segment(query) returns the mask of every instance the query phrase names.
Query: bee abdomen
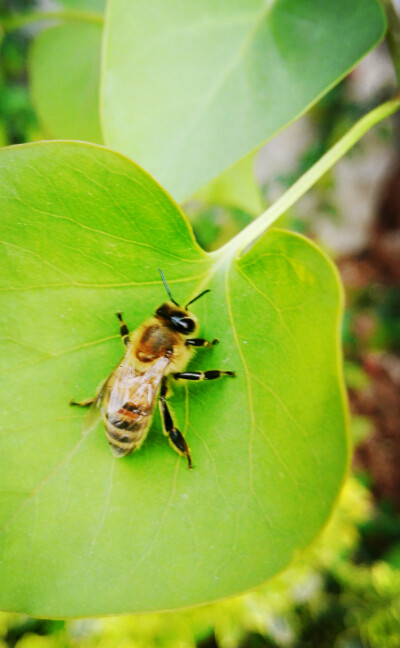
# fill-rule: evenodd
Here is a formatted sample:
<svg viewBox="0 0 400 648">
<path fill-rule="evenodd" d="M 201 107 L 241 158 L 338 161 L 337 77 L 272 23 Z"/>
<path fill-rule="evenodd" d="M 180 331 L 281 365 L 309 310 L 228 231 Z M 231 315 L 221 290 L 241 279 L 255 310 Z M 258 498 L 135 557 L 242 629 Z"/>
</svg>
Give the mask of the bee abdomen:
<svg viewBox="0 0 400 648">
<path fill-rule="evenodd" d="M 114 455 L 119 456 L 123 456 L 139 448 L 145 439 L 148 429 L 150 421 L 147 413 L 143 412 L 135 411 L 131 408 L 127 409 L 125 406 L 113 415 L 107 414 L 105 422 L 106 435 Z"/>
</svg>

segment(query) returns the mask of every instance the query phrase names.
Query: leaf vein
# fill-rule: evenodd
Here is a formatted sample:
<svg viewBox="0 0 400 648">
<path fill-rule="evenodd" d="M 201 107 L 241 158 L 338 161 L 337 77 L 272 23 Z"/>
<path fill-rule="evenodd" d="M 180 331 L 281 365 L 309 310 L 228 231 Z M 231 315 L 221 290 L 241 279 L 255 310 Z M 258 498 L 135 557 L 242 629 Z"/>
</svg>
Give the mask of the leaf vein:
<svg viewBox="0 0 400 648">
<path fill-rule="evenodd" d="M 190 258 L 183 257 L 164 249 L 158 248 L 152 244 L 125 238 L 84 224 L 68 216 L 65 216 L 37 208 L 23 200 L 21 197 L 15 198 L 30 209 L 49 217 L 70 222 L 78 227 L 103 236 L 106 237 L 121 241 L 125 244 L 130 244 L 150 249 L 154 251 L 178 260 L 193 263 L 204 263 L 206 259 Z"/>
<path fill-rule="evenodd" d="M 89 550 L 89 555 L 93 553 L 93 550 L 99 536 L 104 526 L 105 521 L 110 508 L 112 494 L 113 488 L 113 478 L 116 460 L 114 457 L 111 461 L 111 467 L 110 471 L 109 480 L 106 497 L 104 503 L 102 501 L 101 508 L 101 514 L 100 518 L 99 523 L 95 531 Z"/>
<path fill-rule="evenodd" d="M 304 365 L 306 364 L 303 356 L 298 345 L 297 341 L 290 330 L 283 317 L 280 308 L 263 292 L 257 287 L 251 279 L 238 268 L 239 274 L 251 285 L 253 289 L 261 295 L 270 305 L 276 313 L 282 325 L 286 331 L 294 346 L 296 350 L 297 354 Z"/>
<path fill-rule="evenodd" d="M 0 535 L 3 534 L 16 518 L 20 515 L 29 502 L 36 500 L 35 499 L 42 489 L 52 478 L 56 476 L 58 472 L 75 454 L 88 436 L 89 435 L 82 436 L 72 449 L 63 459 L 38 485 L 14 512 L 0 529 Z"/>
<path fill-rule="evenodd" d="M 50 267 L 69 279 L 71 281 L 73 281 L 72 277 L 50 262 L 46 259 L 45 259 L 39 254 L 34 251 L 12 243 L 0 239 L 0 243 L 6 246 L 14 248 L 19 250 L 26 254 L 28 254 L 40 259 L 41 262 Z"/>
<path fill-rule="evenodd" d="M 269 386 L 261 380 L 257 375 L 251 374 L 251 378 L 257 382 L 267 391 L 274 397 L 281 406 L 283 410 L 295 426 L 302 434 L 315 461 L 317 465 L 320 465 L 319 459 L 309 441 L 309 436 L 304 428 L 300 425 L 298 421 L 275 391 Z"/>
<path fill-rule="evenodd" d="M 238 335 L 235 324 L 229 290 L 229 272 L 230 266 L 228 266 L 225 272 L 225 289 L 227 308 L 230 321 L 231 322 L 232 330 L 245 373 L 246 379 L 247 394 L 249 406 L 250 421 L 249 438 L 249 450 L 248 454 L 249 474 L 250 488 L 252 493 L 254 492 L 253 475 L 253 442 L 255 422 L 254 410 L 251 386 L 250 373 L 243 353 L 239 343 Z"/>
</svg>

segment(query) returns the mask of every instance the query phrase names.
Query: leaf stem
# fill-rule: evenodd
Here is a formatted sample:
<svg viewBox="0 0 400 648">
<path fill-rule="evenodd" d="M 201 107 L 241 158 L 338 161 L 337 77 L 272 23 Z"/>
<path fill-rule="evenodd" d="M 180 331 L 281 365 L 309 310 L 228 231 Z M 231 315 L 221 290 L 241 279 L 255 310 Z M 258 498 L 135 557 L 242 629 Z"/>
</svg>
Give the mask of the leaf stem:
<svg viewBox="0 0 400 648">
<path fill-rule="evenodd" d="M 233 252 L 240 252 L 255 242 L 268 228 L 276 220 L 285 212 L 317 182 L 370 128 L 397 111 L 400 107 L 400 96 L 396 95 L 394 98 L 382 104 L 360 119 L 348 132 L 301 177 L 270 207 L 231 240 L 216 252 L 216 256 L 224 256 Z"/>
<path fill-rule="evenodd" d="M 85 22 L 95 24 L 102 26 L 104 23 L 104 19 L 102 14 L 90 11 L 80 10 L 66 10 L 43 12 L 39 11 L 16 15 L 1 22 L 3 28 L 7 31 L 14 31 L 33 23 L 46 21 Z"/>
<path fill-rule="evenodd" d="M 381 0 L 387 19 L 387 28 L 386 39 L 396 74 L 398 85 L 400 85 L 400 20 L 395 7 L 393 4 L 392 0 Z"/>
</svg>

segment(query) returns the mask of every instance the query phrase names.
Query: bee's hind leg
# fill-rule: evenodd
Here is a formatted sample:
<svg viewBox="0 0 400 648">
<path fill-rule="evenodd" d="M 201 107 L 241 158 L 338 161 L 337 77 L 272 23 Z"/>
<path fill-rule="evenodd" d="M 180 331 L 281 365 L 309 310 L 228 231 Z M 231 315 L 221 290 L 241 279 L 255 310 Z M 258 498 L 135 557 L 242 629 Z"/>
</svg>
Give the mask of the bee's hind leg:
<svg viewBox="0 0 400 648">
<path fill-rule="evenodd" d="M 77 402 L 72 399 L 70 400 L 69 404 L 75 406 L 83 407 L 87 407 L 91 405 L 96 401 L 96 397 L 92 398 L 89 398 L 84 400 L 80 402 Z"/>
<path fill-rule="evenodd" d="M 117 316 L 119 321 L 120 321 L 120 331 L 121 339 L 126 346 L 129 342 L 129 331 L 128 327 L 125 322 L 124 323 L 123 317 L 121 312 L 117 312 Z"/>
<path fill-rule="evenodd" d="M 190 450 L 185 439 L 182 434 L 174 425 L 170 411 L 166 401 L 168 386 L 166 377 L 164 377 L 162 381 L 159 402 L 160 410 L 164 433 L 169 439 L 171 445 L 176 452 L 181 455 L 186 457 L 188 461 L 188 468 L 192 470 L 192 464 Z"/>
</svg>

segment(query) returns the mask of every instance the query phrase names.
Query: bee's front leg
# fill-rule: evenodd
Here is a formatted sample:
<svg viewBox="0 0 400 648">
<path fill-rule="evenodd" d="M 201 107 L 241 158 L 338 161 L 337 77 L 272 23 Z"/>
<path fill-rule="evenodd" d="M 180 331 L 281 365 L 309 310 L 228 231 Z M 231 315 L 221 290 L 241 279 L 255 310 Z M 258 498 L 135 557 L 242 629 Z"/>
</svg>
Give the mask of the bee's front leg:
<svg viewBox="0 0 400 648">
<path fill-rule="evenodd" d="M 160 410 L 164 433 L 169 439 L 170 443 L 175 451 L 179 454 L 186 457 L 188 461 L 188 468 L 192 469 L 190 450 L 185 439 L 182 434 L 174 425 L 172 417 L 166 401 L 167 391 L 168 389 L 166 376 L 162 381 L 159 402 Z"/>
<path fill-rule="evenodd" d="M 120 331 L 121 339 L 126 346 L 129 342 L 129 331 L 128 327 L 124 321 L 121 312 L 117 312 L 117 316 L 120 322 Z"/>
<path fill-rule="evenodd" d="M 212 380 L 220 378 L 226 375 L 228 376 L 235 377 L 235 372 L 231 371 L 209 370 L 204 372 L 198 371 L 193 371 L 181 372 L 172 374 L 175 379 L 180 379 L 194 381 Z"/>
</svg>

